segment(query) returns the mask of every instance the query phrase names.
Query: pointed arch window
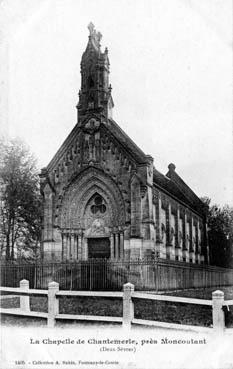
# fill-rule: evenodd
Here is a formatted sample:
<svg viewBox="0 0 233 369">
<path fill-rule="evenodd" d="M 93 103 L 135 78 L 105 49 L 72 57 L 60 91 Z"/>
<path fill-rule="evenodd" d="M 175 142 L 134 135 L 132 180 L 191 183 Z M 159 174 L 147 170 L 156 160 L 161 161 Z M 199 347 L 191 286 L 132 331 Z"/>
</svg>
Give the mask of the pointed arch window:
<svg viewBox="0 0 233 369">
<path fill-rule="evenodd" d="M 94 80 L 92 76 L 89 76 L 88 79 L 88 88 L 93 88 L 94 86 Z"/>
</svg>

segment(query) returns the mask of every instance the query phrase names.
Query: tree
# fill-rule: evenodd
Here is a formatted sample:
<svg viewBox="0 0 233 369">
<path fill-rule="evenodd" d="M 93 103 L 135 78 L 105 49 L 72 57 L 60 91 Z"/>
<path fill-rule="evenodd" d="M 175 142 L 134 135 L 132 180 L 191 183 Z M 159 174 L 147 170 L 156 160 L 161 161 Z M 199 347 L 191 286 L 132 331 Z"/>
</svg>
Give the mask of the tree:
<svg viewBox="0 0 233 369">
<path fill-rule="evenodd" d="M 211 200 L 208 197 L 202 198 L 202 201 L 209 206 L 208 213 L 208 231 L 210 251 L 210 264 L 225 267 L 233 267 L 233 208 L 227 205 L 220 207 L 215 204 L 210 206 Z"/>
<path fill-rule="evenodd" d="M 23 141 L 16 139 L 7 140 L 2 138 L 0 142 L 0 230 L 1 254 L 5 256 L 6 260 L 13 260 L 16 256 L 15 252 L 26 255 L 25 251 L 30 250 L 34 251 L 38 248 L 40 237 L 40 215 L 41 207 L 40 203 L 39 182 L 35 159 L 28 148 Z"/>
</svg>

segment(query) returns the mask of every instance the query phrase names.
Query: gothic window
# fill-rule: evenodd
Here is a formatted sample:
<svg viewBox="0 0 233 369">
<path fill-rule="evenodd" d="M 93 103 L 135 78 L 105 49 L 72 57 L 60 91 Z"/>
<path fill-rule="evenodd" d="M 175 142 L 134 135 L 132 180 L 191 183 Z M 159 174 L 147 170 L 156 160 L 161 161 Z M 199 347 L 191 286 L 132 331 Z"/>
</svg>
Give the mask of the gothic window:
<svg viewBox="0 0 233 369">
<path fill-rule="evenodd" d="M 94 102 L 92 101 L 88 103 L 88 107 L 93 109 L 94 107 Z"/>
<path fill-rule="evenodd" d="M 175 231 L 173 227 L 171 227 L 170 235 L 171 239 L 172 242 L 175 234 Z"/>
<path fill-rule="evenodd" d="M 94 203 L 91 207 L 91 211 L 93 214 L 97 214 L 99 211 L 102 215 L 103 214 L 106 212 L 106 206 L 105 206 L 103 198 L 99 195 L 96 195 L 94 199 Z"/>
<path fill-rule="evenodd" d="M 179 235 L 178 239 L 179 241 L 178 245 L 181 246 L 183 236 L 181 231 L 179 231 Z"/>
<path fill-rule="evenodd" d="M 162 240 L 164 239 L 165 231 L 166 233 L 166 228 L 164 224 L 162 222 L 161 226 Z"/>
<path fill-rule="evenodd" d="M 88 99 L 88 107 L 90 108 L 94 108 L 94 93 L 92 90 L 89 94 Z"/>
</svg>

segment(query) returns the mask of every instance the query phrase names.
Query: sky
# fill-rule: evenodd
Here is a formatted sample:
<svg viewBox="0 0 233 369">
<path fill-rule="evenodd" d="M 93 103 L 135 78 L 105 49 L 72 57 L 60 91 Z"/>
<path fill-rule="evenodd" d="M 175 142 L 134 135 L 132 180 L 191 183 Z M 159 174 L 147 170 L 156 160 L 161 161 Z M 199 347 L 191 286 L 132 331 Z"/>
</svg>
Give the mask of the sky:
<svg viewBox="0 0 233 369">
<path fill-rule="evenodd" d="M 176 165 L 176 171 L 198 196 L 207 196 L 212 199 L 212 203 L 233 205 L 232 184 L 233 177 L 232 120 L 232 0 L 48 0 L 0 0 L 1 13 L 0 52 L 5 61 L 1 70 L 1 125 L 3 133 L 23 138 L 27 142 L 37 158 L 40 169 L 47 165 L 77 122 L 76 107 L 80 85 L 80 61 L 88 40 L 88 31 L 87 26 L 91 20 L 103 36 L 101 43 L 103 49 L 108 46 L 111 71 L 110 78 L 114 103 L 113 118 L 144 152 L 154 157 L 154 166 L 166 175 L 168 164 L 172 162 Z"/>
</svg>

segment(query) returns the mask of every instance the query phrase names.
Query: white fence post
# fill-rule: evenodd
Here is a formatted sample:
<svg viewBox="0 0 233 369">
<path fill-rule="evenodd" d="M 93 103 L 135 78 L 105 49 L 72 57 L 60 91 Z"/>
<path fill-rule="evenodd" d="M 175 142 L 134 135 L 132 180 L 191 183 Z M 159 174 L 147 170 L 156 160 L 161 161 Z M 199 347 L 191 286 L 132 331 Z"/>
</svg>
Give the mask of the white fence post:
<svg viewBox="0 0 233 369">
<path fill-rule="evenodd" d="M 30 311 L 30 305 L 29 296 L 30 295 L 26 296 L 22 295 L 24 296 L 20 296 L 20 308 L 21 310 L 26 312 Z M 25 290 L 23 291 L 28 291 L 29 289 L 29 281 L 25 279 L 24 279 L 20 281 L 20 289 Z"/>
<path fill-rule="evenodd" d="M 213 325 L 213 329 L 219 332 L 223 332 L 225 327 L 225 318 L 223 308 L 224 298 L 224 294 L 222 291 L 218 290 L 212 292 L 212 311 Z"/>
<path fill-rule="evenodd" d="M 59 312 L 59 302 L 57 297 L 56 299 L 56 294 L 59 290 L 59 284 L 53 281 L 48 284 L 48 315 L 47 326 L 51 328 L 55 326 L 55 318 L 56 316 Z"/>
<path fill-rule="evenodd" d="M 126 283 L 128 284 L 124 284 L 123 289 L 123 327 L 128 328 L 132 327 L 131 326 L 131 323 L 134 318 L 134 305 L 132 301 L 132 294 L 134 291 L 134 285 L 130 283 Z"/>
</svg>

